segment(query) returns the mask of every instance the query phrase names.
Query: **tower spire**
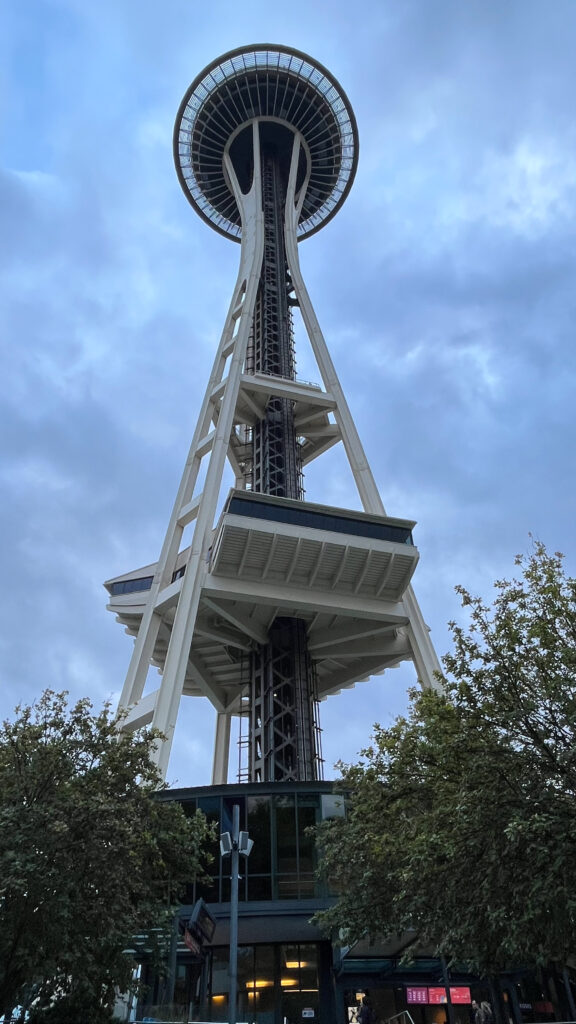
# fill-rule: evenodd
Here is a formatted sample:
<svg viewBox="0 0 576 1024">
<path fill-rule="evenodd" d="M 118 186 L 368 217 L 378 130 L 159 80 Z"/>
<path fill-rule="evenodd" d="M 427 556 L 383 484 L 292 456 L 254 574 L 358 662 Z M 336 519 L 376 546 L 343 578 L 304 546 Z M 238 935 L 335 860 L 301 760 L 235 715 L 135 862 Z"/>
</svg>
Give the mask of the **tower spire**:
<svg viewBox="0 0 576 1024">
<path fill-rule="evenodd" d="M 438 663 L 410 583 L 419 556 L 412 541 L 412 521 L 387 517 L 300 271 L 297 242 L 318 230 L 341 206 L 353 181 L 357 160 L 357 129 L 348 98 L 328 71 L 303 53 L 281 47 L 258 45 L 230 52 L 206 68 L 190 86 L 179 109 L 175 130 L 175 160 L 181 184 L 195 210 L 219 232 L 241 242 L 239 273 L 176 500 L 158 563 L 108 581 L 109 607 L 137 640 L 119 705 L 127 710 L 124 729 L 152 722 L 166 737 L 157 749 L 158 765 L 165 776 L 181 694 L 208 696 L 218 713 L 212 782 L 226 782 L 231 718 L 249 710 L 248 778 L 256 782 L 317 779 L 321 771 L 317 701 L 405 659 L 413 659 L 422 686 L 433 686 Z M 305 502 L 302 469 L 337 442 L 343 443 L 364 513 Z M 323 384 L 319 387 L 296 380 L 291 308 L 299 307 Z M 220 511 L 217 503 L 227 459 L 237 483 Z M 161 685 L 151 693 L 144 692 L 150 662 L 161 670 Z M 185 527 L 192 527 L 191 545 L 182 548 Z"/>
</svg>

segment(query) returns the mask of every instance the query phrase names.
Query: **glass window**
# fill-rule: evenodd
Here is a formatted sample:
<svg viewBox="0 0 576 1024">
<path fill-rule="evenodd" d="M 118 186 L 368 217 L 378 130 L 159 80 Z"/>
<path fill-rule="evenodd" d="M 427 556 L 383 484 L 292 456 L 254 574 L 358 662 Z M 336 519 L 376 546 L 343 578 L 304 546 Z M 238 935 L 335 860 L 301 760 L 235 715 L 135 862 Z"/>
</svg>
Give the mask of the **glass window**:
<svg viewBox="0 0 576 1024">
<path fill-rule="evenodd" d="M 209 821 L 219 821 L 220 803 L 220 798 L 217 796 L 205 796 L 198 798 L 198 807 L 206 816 Z"/>
<path fill-rule="evenodd" d="M 180 800 L 180 804 L 183 810 L 186 817 L 192 817 L 195 815 L 197 807 L 197 803 L 196 799 L 192 798 L 190 799 L 186 799 Z"/>
<path fill-rule="evenodd" d="M 253 1020 L 261 1024 L 274 1020 L 274 1014 L 276 1002 L 275 987 L 277 946 L 271 945 L 255 946 L 254 972 L 252 994 L 247 1001 L 252 1012 L 251 1016 L 246 1015 L 239 1019 L 246 1021 Z"/>
<path fill-rule="evenodd" d="M 239 805 L 239 826 L 240 830 L 245 830 L 245 798 L 242 796 L 236 796 L 232 797 L 224 797 L 222 801 L 222 816 L 220 826 L 220 832 L 233 832 L 233 809 L 234 805 Z"/>
<path fill-rule="evenodd" d="M 211 958 L 211 969 L 209 1003 L 210 1009 L 208 1019 L 219 1022 L 229 1021 L 228 1008 L 229 982 L 229 952 L 227 948 L 213 948 Z"/>
<path fill-rule="evenodd" d="M 291 872 L 297 872 L 297 841 L 295 803 L 295 796 L 291 795 L 275 796 L 276 838 L 276 860 L 278 873 Z"/>
<path fill-rule="evenodd" d="M 197 898 L 203 898 L 207 903 L 219 901 L 219 878 L 217 874 L 210 876 L 206 879 L 197 881 L 194 886 L 188 887 L 186 891 L 186 898 L 189 903 L 193 903 Z M 192 890 L 194 895 L 189 895 Z"/>
<path fill-rule="evenodd" d="M 192 815 L 197 807 L 217 829 L 217 838 L 209 847 L 214 860 L 208 867 L 211 877 L 208 881 L 192 883 L 187 887 L 186 900 L 191 903 L 201 896 L 208 902 L 230 902 L 230 857 L 220 857 L 219 836 L 222 831 L 232 831 L 234 804 L 240 806 L 240 829 L 247 832 L 254 843 L 249 858 L 240 860 L 239 900 L 262 901 L 274 899 L 308 899 L 325 894 L 325 884 L 316 879 L 317 860 L 314 827 L 321 818 L 342 815 L 345 797 L 337 794 L 310 792 L 297 792 L 270 795 L 254 793 L 248 796 L 199 796 L 181 800 L 186 814 Z"/>
<path fill-rule="evenodd" d="M 316 864 L 314 836 L 309 832 L 316 825 L 317 811 L 316 806 L 301 806 L 299 801 L 298 812 L 298 853 L 299 897 L 313 897 L 315 890 L 315 872 Z"/>
<path fill-rule="evenodd" d="M 272 899 L 272 880 L 271 875 L 256 875 L 248 874 L 248 895 L 247 897 L 249 901 L 260 901 Z"/>
<path fill-rule="evenodd" d="M 233 496 L 226 511 L 236 515 L 241 515 L 263 519 L 370 538 L 387 540 L 403 544 L 414 545 L 410 528 L 382 520 L 378 522 L 360 519 L 324 512 L 307 507 L 299 508 L 259 501 L 257 497 L 246 498 Z"/>
<path fill-rule="evenodd" d="M 322 819 L 327 819 L 345 816 L 345 799 L 343 795 L 335 794 L 321 794 L 321 813 Z"/>
<path fill-rule="evenodd" d="M 319 1020 L 318 963 L 317 948 L 314 944 L 286 944 L 281 947 L 281 983 L 282 1015 L 284 1019 L 296 1021 L 302 1020 L 304 1011 L 314 1011 L 314 1019 Z"/>
<path fill-rule="evenodd" d="M 276 823 L 275 850 L 277 894 L 279 898 L 296 898 L 298 894 L 298 884 L 297 867 L 298 863 L 295 797 L 292 795 L 274 797 Z"/>
<path fill-rule="evenodd" d="M 152 586 L 153 576 L 122 581 L 114 583 L 110 586 L 110 591 L 113 596 L 149 590 Z"/>
<path fill-rule="evenodd" d="M 196 888 L 197 898 L 201 896 L 208 902 L 219 900 L 219 868 L 220 862 L 219 837 L 212 842 L 207 844 L 207 852 L 211 854 L 213 858 L 207 870 L 213 875 L 211 881 L 205 882 L 198 882 Z M 205 815 L 208 823 L 216 823 L 219 827 L 220 815 L 220 798 L 216 796 L 198 797 L 198 807 Z"/>
<path fill-rule="evenodd" d="M 252 796 L 247 798 L 247 827 L 250 837 L 255 843 L 249 858 L 249 874 L 271 874 L 271 837 L 270 833 L 271 801 L 269 796 Z"/>
</svg>

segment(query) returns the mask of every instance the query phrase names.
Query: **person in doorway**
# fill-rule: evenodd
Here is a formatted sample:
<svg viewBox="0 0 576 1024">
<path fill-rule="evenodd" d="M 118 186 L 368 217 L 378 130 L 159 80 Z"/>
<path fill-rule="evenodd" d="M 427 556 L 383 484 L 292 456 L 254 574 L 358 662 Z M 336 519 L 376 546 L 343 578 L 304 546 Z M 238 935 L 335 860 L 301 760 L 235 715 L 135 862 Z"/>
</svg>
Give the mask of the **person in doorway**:
<svg viewBox="0 0 576 1024">
<path fill-rule="evenodd" d="M 363 997 L 358 1015 L 358 1024 L 375 1024 L 375 1016 L 369 1001 L 367 997 Z"/>
<path fill-rule="evenodd" d="M 471 1007 L 473 1014 L 473 1020 L 474 1024 L 484 1024 L 483 1017 L 483 1012 L 481 1006 L 474 1000 L 472 1000 Z"/>
<path fill-rule="evenodd" d="M 494 1019 L 492 1009 L 489 1003 L 484 1000 L 479 1003 L 473 1000 L 471 1005 L 474 1016 L 474 1024 L 494 1024 Z"/>
<path fill-rule="evenodd" d="M 492 1009 L 489 1003 L 485 1000 L 480 1002 L 480 1008 L 482 1012 L 482 1020 L 481 1024 L 493 1024 L 494 1020 Z"/>
</svg>

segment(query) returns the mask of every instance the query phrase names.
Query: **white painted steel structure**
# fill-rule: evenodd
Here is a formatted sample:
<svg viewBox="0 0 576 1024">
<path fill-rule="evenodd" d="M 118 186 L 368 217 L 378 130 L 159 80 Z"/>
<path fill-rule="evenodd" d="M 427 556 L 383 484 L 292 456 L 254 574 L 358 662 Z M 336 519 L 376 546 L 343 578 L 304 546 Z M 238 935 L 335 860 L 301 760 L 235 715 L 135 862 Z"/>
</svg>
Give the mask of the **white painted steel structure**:
<svg viewBox="0 0 576 1024">
<path fill-rule="evenodd" d="M 308 294 L 299 265 L 297 240 L 318 229 L 343 202 L 354 176 L 357 146 L 354 118 L 345 95 L 330 74 L 301 53 L 262 45 L 226 55 L 200 75 L 185 96 L 177 122 L 175 147 L 180 180 L 193 206 L 219 231 L 242 242 L 238 276 L 160 556 L 156 563 L 108 581 L 109 607 L 136 640 L 119 706 L 128 710 L 123 728 L 132 729 L 151 723 L 167 737 L 157 750 L 158 765 L 165 776 L 181 695 L 207 696 L 217 711 L 212 783 L 227 782 L 231 716 L 242 713 L 246 690 L 242 659 L 258 645 L 266 644 L 272 623 L 279 615 L 304 620 L 319 700 L 408 658 L 414 661 L 421 686 L 434 687 L 439 665 L 410 582 L 418 557 L 415 547 L 394 537 L 409 535 L 413 522 L 388 518 Z M 265 246 L 260 151 L 265 126 L 272 123 L 290 131 L 284 214 L 284 249 L 294 306 L 298 304 L 323 383 L 320 387 L 261 372 L 247 372 L 246 361 L 253 324 Z M 365 512 L 360 513 L 250 492 L 249 436 L 272 397 L 287 399 L 292 409 L 303 466 L 342 442 Z M 219 518 L 218 499 L 227 459 L 236 477 L 236 488 Z M 144 694 L 150 663 L 161 670 L 161 683 L 154 692 Z M 312 527 L 297 521 L 299 508 L 311 514 Z M 186 526 L 191 528 L 191 543 L 181 550 Z M 256 513 L 241 498 L 258 497 Z M 262 108 L 276 86 L 274 106 Z M 246 186 L 247 153 L 252 177 Z"/>
</svg>

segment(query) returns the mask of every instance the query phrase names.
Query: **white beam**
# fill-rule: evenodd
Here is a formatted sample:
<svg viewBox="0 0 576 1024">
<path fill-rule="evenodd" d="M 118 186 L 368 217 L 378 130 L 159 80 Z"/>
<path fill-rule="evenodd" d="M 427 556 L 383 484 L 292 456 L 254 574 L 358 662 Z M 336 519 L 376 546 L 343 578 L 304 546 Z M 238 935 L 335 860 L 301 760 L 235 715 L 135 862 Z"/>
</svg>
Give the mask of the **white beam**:
<svg viewBox="0 0 576 1024">
<path fill-rule="evenodd" d="M 259 644 L 266 644 L 268 640 L 268 635 L 266 630 L 257 622 L 244 612 L 237 608 L 205 596 L 204 594 L 202 600 L 202 604 L 210 608 L 240 630 L 247 636 Z"/>
<path fill-rule="evenodd" d="M 362 682 L 374 675 L 380 675 L 387 669 L 397 664 L 401 661 L 411 659 L 411 652 L 407 643 L 403 650 L 387 658 L 371 658 L 362 662 L 362 674 L 361 676 L 357 666 L 345 666 L 338 672 L 331 672 L 329 677 L 330 685 L 324 685 L 321 676 L 318 682 L 318 698 L 322 699 L 327 696 L 339 692 L 342 688 L 349 687 L 356 682 Z"/>
<path fill-rule="evenodd" d="M 195 635 L 214 640 L 219 643 L 240 649 L 248 652 L 253 646 L 252 642 L 237 632 L 225 626 L 223 623 L 217 624 L 199 616 L 196 621 Z"/>
<path fill-rule="evenodd" d="M 393 653 L 396 640 L 395 633 L 387 636 L 377 634 L 359 639 L 336 643 L 331 646 L 327 645 L 318 650 L 309 652 L 313 659 L 318 661 L 334 659 L 338 661 L 351 658 L 365 658 L 380 657 L 387 658 Z M 405 635 L 401 641 L 401 647 L 406 650 L 410 649 Z"/>
<path fill-rule="evenodd" d="M 212 785 L 223 785 L 227 783 L 228 779 L 228 771 L 231 716 L 227 713 L 218 712 L 216 719 L 216 725 L 214 749 L 212 776 Z"/>
<path fill-rule="evenodd" d="M 314 631 L 309 630 L 308 637 L 308 645 L 309 651 L 320 651 L 325 647 L 329 647 L 341 643 L 345 644 L 355 640 L 373 636 L 393 633 L 397 629 L 397 624 L 391 625 L 383 625 L 382 622 L 359 620 L 349 625 L 333 628 Z"/>
<path fill-rule="evenodd" d="M 216 709 L 220 712 L 224 712 L 227 704 L 227 699 L 225 691 L 214 678 L 206 666 L 197 655 L 190 655 L 187 661 L 187 668 L 186 675 L 190 675 L 195 683 L 208 698 Z"/>
<path fill-rule="evenodd" d="M 157 689 L 143 697 L 135 704 L 128 708 L 126 714 L 122 717 L 121 724 L 122 730 L 132 732 L 149 724 L 152 719 L 159 690 Z"/>
<path fill-rule="evenodd" d="M 307 587 L 299 587 L 293 584 L 284 588 L 280 596 L 276 585 L 260 581 L 230 577 L 221 577 L 210 574 L 205 581 L 205 592 L 212 598 L 275 606 L 286 609 L 295 608 L 307 612 L 323 611 L 337 613 L 344 616 L 363 617 L 403 625 L 407 620 L 406 611 L 402 602 L 393 602 L 364 597 L 360 598 L 351 594 L 344 595 Z"/>
</svg>

